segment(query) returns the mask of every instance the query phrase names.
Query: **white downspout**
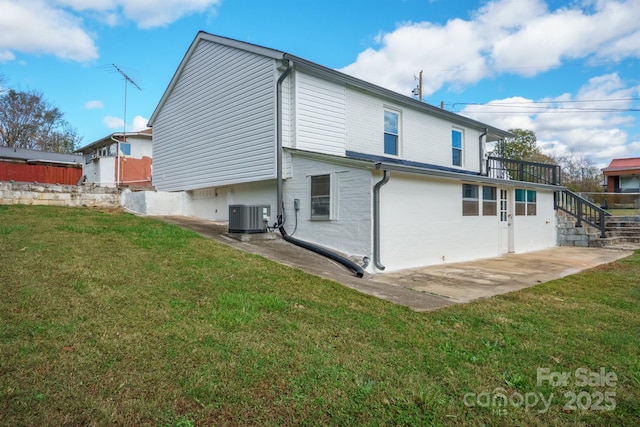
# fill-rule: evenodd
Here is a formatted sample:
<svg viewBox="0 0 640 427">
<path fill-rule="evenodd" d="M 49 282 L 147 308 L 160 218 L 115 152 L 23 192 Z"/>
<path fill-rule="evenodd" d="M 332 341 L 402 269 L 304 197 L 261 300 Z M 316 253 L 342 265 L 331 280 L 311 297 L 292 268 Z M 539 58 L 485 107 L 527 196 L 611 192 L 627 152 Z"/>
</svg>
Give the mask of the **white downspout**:
<svg viewBox="0 0 640 427">
<path fill-rule="evenodd" d="M 115 168 L 115 186 L 118 187 L 120 179 L 120 164 L 119 160 L 120 142 L 117 138 L 116 140 L 113 135 L 109 138 L 113 141 L 116 142 L 116 154 L 115 163 L 116 161 Z"/>
<path fill-rule="evenodd" d="M 486 137 L 488 133 L 488 128 L 485 128 L 483 133 L 479 136 L 479 169 L 480 175 L 483 175 L 485 171 L 484 165 L 485 163 L 484 153 L 485 151 L 485 141 L 482 141 L 484 137 L 486 141 Z"/>
</svg>

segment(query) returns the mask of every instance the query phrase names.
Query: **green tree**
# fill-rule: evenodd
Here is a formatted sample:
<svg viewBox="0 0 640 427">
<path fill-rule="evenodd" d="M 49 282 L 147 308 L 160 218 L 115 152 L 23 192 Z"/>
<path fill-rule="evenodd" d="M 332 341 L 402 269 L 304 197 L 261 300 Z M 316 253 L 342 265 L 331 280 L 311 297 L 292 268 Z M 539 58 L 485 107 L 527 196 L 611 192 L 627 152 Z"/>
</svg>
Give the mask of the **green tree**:
<svg viewBox="0 0 640 427">
<path fill-rule="evenodd" d="M 526 161 L 539 161 L 543 159 L 543 155 L 537 145 L 537 139 L 534 131 L 515 128 L 508 131 L 515 135 L 513 138 L 509 138 L 497 146 L 497 154 L 502 158 Z"/>
<path fill-rule="evenodd" d="M 64 120 L 62 111 L 45 101 L 42 94 L 36 91 L 24 92 L 11 89 L 0 94 L 0 145 L 4 146 L 67 153 L 73 152 L 81 140 L 76 131 Z"/>
</svg>

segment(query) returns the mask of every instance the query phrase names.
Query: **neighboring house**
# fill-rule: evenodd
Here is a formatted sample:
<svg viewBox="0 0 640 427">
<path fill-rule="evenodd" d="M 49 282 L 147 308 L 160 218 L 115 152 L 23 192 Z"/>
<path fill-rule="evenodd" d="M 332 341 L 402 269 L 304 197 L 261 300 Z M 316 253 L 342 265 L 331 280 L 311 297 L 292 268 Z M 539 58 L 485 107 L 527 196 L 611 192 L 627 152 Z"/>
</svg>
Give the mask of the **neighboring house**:
<svg viewBox="0 0 640 427">
<path fill-rule="evenodd" d="M 611 193 L 640 193 L 640 158 L 622 158 L 618 159 L 613 159 L 609 165 L 602 170 L 605 177 L 605 184 L 606 192 Z"/>
<path fill-rule="evenodd" d="M 8 147 L 0 147 L 0 181 L 32 182 L 67 185 L 77 185 L 82 175 L 82 157 L 75 154 L 67 154 Z"/>
<path fill-rule="evenodd" d="M 152 154 L 152 129 L 148 129 L 137 132 L 115 133 L 98 140 L 75 151 L 83 154 L 84 160 L 83 172 L 87 183 L 103 186 L 151 186 Z"/>
<path fill-rule="evenodd" d="M 556 222 L 553 197 L 558 186 L 515 181 L 512 174 L 494 170 L 487 171 L 485 145 L 513 135 L 495 127 L 458 115 L 292 55 L 279 51 L 200 32 L 192 43 L 148 123 L 153 127 L 154 159 L 153 184 L 159 191 L 184 192 L 184 213 L 212 220 L 229 220 L 230 205 L 268 206 L 269 225 L 283 221 L 285 230 L 300 239 L 355 257 L 373 259 L 367 270 L 377 272 L 496 256 L 504 253 L 536 250 L 556 246 Z"/>
</svg>

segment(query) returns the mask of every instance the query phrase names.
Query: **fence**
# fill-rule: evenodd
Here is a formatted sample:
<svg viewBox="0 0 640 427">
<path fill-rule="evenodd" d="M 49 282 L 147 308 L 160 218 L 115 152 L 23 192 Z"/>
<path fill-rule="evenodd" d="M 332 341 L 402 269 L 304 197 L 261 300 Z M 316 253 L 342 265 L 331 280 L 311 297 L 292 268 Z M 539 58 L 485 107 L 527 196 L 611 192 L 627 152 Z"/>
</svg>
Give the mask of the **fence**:
<svg viewBox="0 0 640 427">
<path fill-rule="evenodd" d="M 582 197 L 605 209 L 615 216 L 634 215 L 640 215 L 640 193 L 616 193 L 594 192 L 583 192 L 578 194 Z"/>
<path fill-rule="evenodd" d="M 68 185 L 76 185 L 82 175 L 82 167 L 65 167 L 44 165 L 24 164 L 20 164 L 5 162 L 0 162 L 0 181 L 31 182 L 55 184 Z"/>
</svg>

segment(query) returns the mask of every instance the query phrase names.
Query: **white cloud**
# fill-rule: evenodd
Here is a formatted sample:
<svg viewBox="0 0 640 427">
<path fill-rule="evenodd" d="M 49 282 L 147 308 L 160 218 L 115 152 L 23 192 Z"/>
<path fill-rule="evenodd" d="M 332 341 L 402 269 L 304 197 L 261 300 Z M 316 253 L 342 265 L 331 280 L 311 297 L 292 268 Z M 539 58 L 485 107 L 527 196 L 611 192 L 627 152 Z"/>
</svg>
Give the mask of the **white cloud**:
<svg viewBox="0 0 640 427">
<path fill-rule="evenodd" d="M 106 116 L 103 118 L 103 122 L 109 129 L 114 130 L 123 130 L 124 126 L 124 120 L 121 118 L 116 117 L 112 116 Z"/>
<path fill-rule="evenodd" d="M 132 127 L 132 131 L 140 131 L 148 128 L 147 123 L 148 125 L 148 119 L 142 116 L 139 115 L 134 117 L 133 125 Z"/>
<path fill-rule="evenodd" d="M 102 109 L 104 106 L 103 102 L 98 100 L 92 100 L 85 102 L 84 107 L 86 109 Z"/>
<path fill-rule="evenodd" d="M 0 62 L 6 62 L 11 61 L 15 59 L 15 55 L 9 50 L 0 50 Z"/>
<path fill-rule="evenodd" d="M 589 63 L 612 62 L 640 58 L 640 0 L 584 0 L 567 3 L 562 7 L 552 11 L 545 0 L 491 0 L 471 14 L 469 19 L 452 19 L 443 24 L 424 22 L 403 23 L 393 31 L 376 36 L 377 45 L 361 52 L 354 63 L 345 67 L 341 71 L 407 95 L 416 84 L 412 75 L 424 69 L 423 94 L 425 98 L 440 89 L 461 90 L 482 80 L 509 73 L 528 78 L 561 66 L 564 62 L 580 60 Z M 560 93 L 550 99 L 529 99 L 515 96 L 490 102 L 480 106 L 467 106 L 461 113 L 504 129 L 521 128 L 535 131 L 540 145 L 546 153 L 560 156 L 579 152 L 599 164 L 608 163 L 612 157 L 640 156 L 640 135 L 629 135 L 630 130 L 637 124 L 631 112 L 619 111 L 635 107 L 629 99 L 640 96 L 640 87 L 623 82 L 616 72 L 592 78 L 573 94 Z"/>
<path fill-rule="evenodd" d="M 87 21 L 95 20 L 113 26 L 128 21 L 135 22 L 139 28 L 154 28 L 168 25 L 187 15 L 212 11 L 220 4 L 221 0 L 33 0 L 0 0 L 0 61 L 5 62 L 15 59 L 15 52 L 21 52 L 54 55 L 62 59 L 83 62 L 93 61 L 99 57 L 94 34 L 87 29 Z"/>
<path fill-rule="evenodd" d="M 221 0 L 94 0 L 56 0 L 58 6 L 71 8 L 77 12 L 87 13 L 98 12 L 111 23 L 115 23 L 118 17 L 137 23 L 139 28 L 149 28 L 165 26 L 174 22 L 185 16 L 210 11 L 220 4 Z"/>
<path fill-rule="evenodd" d="M 4 52 L 3 57 L 10 59 L 14 51 L 19 51 L 31 53 L 44 53 L 53 54 L 61 58 L 76 61 L 89 61 L 98 58 L 98 50 L 92 38 L 82 26 L 81 19 L 65 10 L 53 7 L 48 3 L 38 0 L 0 0 L 0 30 L 0 52 Z"/>
<path fill-rule="evenodd" d="M 462 110 L 461 114 L 492 124 L 502 129 L 520 128 L 532 130 L 536 133 L 539 145 L 544 153 L 556 156 L 565 156 L 578 152 L 603 167 L 614 157 L 640 157 L 640 143 L 637 136 L 631 137 L 626 130 L 636 125 L 634 117 L 627 111 L 633 107 L 633 98 L 637 98 L 640 93 L 640 85 L 628 86 L 615 73 L 592 78 L 573 95 L 564 93 L 553 98 L 534 100 L 517 97 L 495 100 L 483 105 L 468 106 Z"/>
<path fill-rule="evenodd" d="M 122 118 L 111 116 L 106 116 L 103 118 L 103 122 L 108 128 L 117 132 L 122 132 L 124 129 L 124 121 Z M 134 117 L 133 124 L 127 123 L 126 131 L 131 132 L 140 131 L 148 128 L 148 119 L 139 115 Z"/>
<path fill-rule="evenodd" d="M 640 20 L 640 0 L 573 2 L 570 6 L 550 12 L 543 0 L 495 0 L 489 2 L 473 14 L 471 20 L 451 19 L 443 25 L 426 22 L 404 23 L 392 32 L 377 36 L 379 46 L 362 51 L 354 63 L 340 70 L 399 92 L 408 94 L 414 85 L 412 74 L 422 69 L 427 77 L 422 91 L 427 96 L 447 84 L 453 88 L 466 86 L 505 72 L 526 76 L 532 76 L 558 66 L 565 60 L 580 59 L 615 61 L 629 57 L 640 58 L 640 30 L 637 24 Z"/>
</svg>

